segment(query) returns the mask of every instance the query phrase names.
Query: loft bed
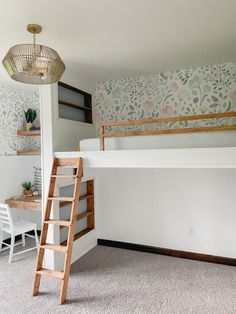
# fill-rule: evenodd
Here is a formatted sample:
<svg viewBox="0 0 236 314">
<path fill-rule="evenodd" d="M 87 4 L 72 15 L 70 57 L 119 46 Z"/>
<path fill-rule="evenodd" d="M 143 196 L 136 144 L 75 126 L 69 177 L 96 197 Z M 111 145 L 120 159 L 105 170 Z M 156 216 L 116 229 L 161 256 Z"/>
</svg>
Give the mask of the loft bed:
<svg viewBox="0 0 236 314">
<path fill-rule="evenodd" d="M 83 157 L 83 172 L 85 177 L 95 177 L 95 187 L 97 181 L 99 186 L 96 190 L 95 195 L 96 213 L 100 213 L 104 205 L 100 198 L 100 194 L 103 190 L 103 186 L 99 183 L 102 172 L 96 171 L 96 169 L 111 168 L 148 169 L 153 168 L 192 169 L 196 168 L 213 169 L 236 169 L 236 138 L 235 134 L 236 128 L 236 112 L 226 112 L 213 114 L 178 117 L 139 120 L 135 121 L 106 122 L 102 122 L 100 126 L 100 138 L 84 140 L 80 142 L 81 151 L 65 152 L 56 152 L 54 156 L 60 158 L 67 157 L 73 158 L 75 157 Z M 101 226 L 97 228 L 95 220 L 95 229 L 85 234 L 74 242 L 74 247 L 72 261 L 74 261 L 84 254 L 90 249 L 96 245 L 98 236 L 101 234 Z M 185 135 L 191 135 L 190 137 L 186 138 L 186 147 L 177 146 L 167 148 L 163 148 L 157 140 L 164 137 L 164 141 L 168 138 L 179 136 L 178 140 L 179 144 Z M 154 125 L 165 124 L 161 129 L 137 130 L 127 130 L 123 131 L 117 128 L 138 126 L 145 124 L 156 124 Z M 200 145 L 205 136 L 200 138 L 199 146 L 194 148 L 188 148 L 189 140 L 197 139 L 194 134 L 208 135 L 205 148 Z M 205 121 L 210 120 L 209 125 L 191 125 L 187 128 L 183 126 L 186 121 Z M 148 145 L 131 149 L 136 145 L 141 143 L 145 139 L 144 144 L 149 139 Z M 213 139 L 216 147 L 208 147 L 207 145 Z M 67 186 L 73 183 L 64 181 L 63 185 Z M 120 141 L 121 138 L 129 140 L 125 143 Z M 60 268 L 61 262 L 58 261 L 57 267 Z M 150 145 L 153 140 L 155 145 Z M 219 141 L 224 141 L 221 146 Z M 128 236 L 126 241 L 130 242 Z M 171 123 L 171 128 L 167 125 Z M 113 126 L 117 129 L 112 130 Z M 140 138 L 141 142 L 136 141 Z M 80 233 L 82 230 L 76 230 Z M 217 119 L 217 123 L 213 122 Z M 213 134 L 212 138 L 209 134 Z"/>
<path fill-rule="evenodd" d="M 81 152 L 68 152 L 60 153 L 60 157 L 67 156 L 79 156 L 84 158 L 84 168 L 96 168 L 117 167 L 134 168 L 139 167 L 143 168 L 164 167 L 205 167 L 216 168 L 220 167 L 227 168 L 236 167 L 236 138 L 235 134 L 236 126 L 236 112 L 224 112 L 198 115 L 128 121 L 108 122 L 102 122 L 100 125 L 100 139 L 88 139 L 80 141 Z M 134 130 L 133 127 L 151 124 L 152 129 L 144 130 Z M 129 130 L 121 131 L 124 126 L 129 128 Z M 157 125 L 161 127 L 154 129 Z M 204 126 L 200 124 L 204 122 Z M 188 123 L 188 127 L 184 126 Z"/>
</svg>

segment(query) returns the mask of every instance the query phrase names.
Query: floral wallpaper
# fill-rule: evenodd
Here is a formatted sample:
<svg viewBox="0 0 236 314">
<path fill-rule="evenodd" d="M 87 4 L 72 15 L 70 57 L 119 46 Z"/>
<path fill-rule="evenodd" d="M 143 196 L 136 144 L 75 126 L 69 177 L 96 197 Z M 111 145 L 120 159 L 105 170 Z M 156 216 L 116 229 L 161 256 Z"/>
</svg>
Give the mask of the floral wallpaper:
<svg viewBox="0 0 236 314">
<path fill-rule="evenodd" d="M 130 78 L 98 83 L 95 92 L 95 116 L 97 132 L 99 127 L 99 123 L 103 121 L 138 120 L 136 119 L 163 117 L 192 115 L 197 114 L 212 113 L 232 111 L 236 111 L 236 62 L 207 66 L 145 76 Z M 208 125 L 229 124 L 236 123 L 235 118 L 229 118 L 225 119 L 200 121 L 185 121 L 176 123 L 164 124 L 159 124 L 158 128 L 169 128 L 181 126 L 189 127 L 201 125 Z M 153 128 L 157 129 L 157 126 L 151 125 L 144 125 L 142 126 L 131 126 L 122 127 L 122 131 L 134 129 L 134 130 Z"/>
<path fill-rule="evenodd" d="M 18 151 L 40 149 L 40 137 L 25 137 L 17 136 L 17 131 L 23 128 L 25 121 L 24 115 L 24 111 L 31 107 L 37 111 L 37 117 L 35 123 L 36 126 L 39 126 L 39 96 L 37 92 L 31 91 L 24 91 L 15 89 L 11 87 L 1 86 L 0 84 L 0 155 L 16 155 Z"/>
</svg>

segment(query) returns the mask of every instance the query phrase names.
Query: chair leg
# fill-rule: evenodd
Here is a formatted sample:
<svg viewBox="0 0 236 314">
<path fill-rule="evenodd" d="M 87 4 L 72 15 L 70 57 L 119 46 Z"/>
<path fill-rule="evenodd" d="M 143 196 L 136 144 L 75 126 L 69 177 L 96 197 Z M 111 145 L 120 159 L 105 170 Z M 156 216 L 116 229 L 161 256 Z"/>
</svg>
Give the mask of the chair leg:
<svg viewBox="0 0 236 314">
<path fill-rule="evenodd" d="M 11 243 L 10 250 L 9 259 L 9 263 L 13 262 L 12 261 L 14 248 L 15 242 L 15 236 L 13 235 L 11 235 Z"/>
<path fill-rule="evenodd" d="M 1 253 L 2 246 L 3 236 L 3 232 L 0 224 L 0 251 Z"/>
<path fill-rule="evenodd" d="M 22 237 L 22 246 L 25 247 L 25 234 L 23 232 Z"/>
<path fill-rule="evenodd" d="M 34 229 L 35 235 L 35 241 L 37 249 L 39 250 L 39 242 L 37 232 L 37 228 L 36 225 Z"/>
</svg>

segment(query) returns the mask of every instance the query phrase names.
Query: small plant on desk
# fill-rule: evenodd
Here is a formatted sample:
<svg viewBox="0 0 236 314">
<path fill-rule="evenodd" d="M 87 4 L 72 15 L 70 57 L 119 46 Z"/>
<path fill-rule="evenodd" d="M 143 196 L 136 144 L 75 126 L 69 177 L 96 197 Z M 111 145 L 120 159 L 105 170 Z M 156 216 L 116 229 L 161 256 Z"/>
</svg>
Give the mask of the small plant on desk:
<svg viewBox="0 0 236 314">
<path fill-rule="evenodd" d="M 24 188 L 23 193 L 24 196 L 27 197 L 31 196 L 33 195 L 33 191 L 32 190 L 33 185 L 29 180 L 28 182 L 26 181 L 22 183 L 22 187 Z"/>
</svg>

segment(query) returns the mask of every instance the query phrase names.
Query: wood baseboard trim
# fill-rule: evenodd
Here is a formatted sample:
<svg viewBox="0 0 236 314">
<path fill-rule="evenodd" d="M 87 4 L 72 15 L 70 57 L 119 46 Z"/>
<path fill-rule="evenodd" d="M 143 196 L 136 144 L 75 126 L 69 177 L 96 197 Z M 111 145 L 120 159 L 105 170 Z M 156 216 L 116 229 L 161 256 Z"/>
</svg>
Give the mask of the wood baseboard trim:
<svg viewBox="0 0 236 314">
<path fill-rule="evenodd" d="M 216 256 L 212 255 L 202 254 L 191 252 L 176 250 L 164 248 L 149 246 L 137 244 L 122 242 L 103 239 L 98 239 L 97 244 L 102 246 L 106 246 L 124 249 L 132 250 L 149 253 L 169 256 L 188 259 L 200 261 L 205 262 L 220 264 L 232 266 L 236 266 L 236 259 L 234 258 Z"/>
</svg>

